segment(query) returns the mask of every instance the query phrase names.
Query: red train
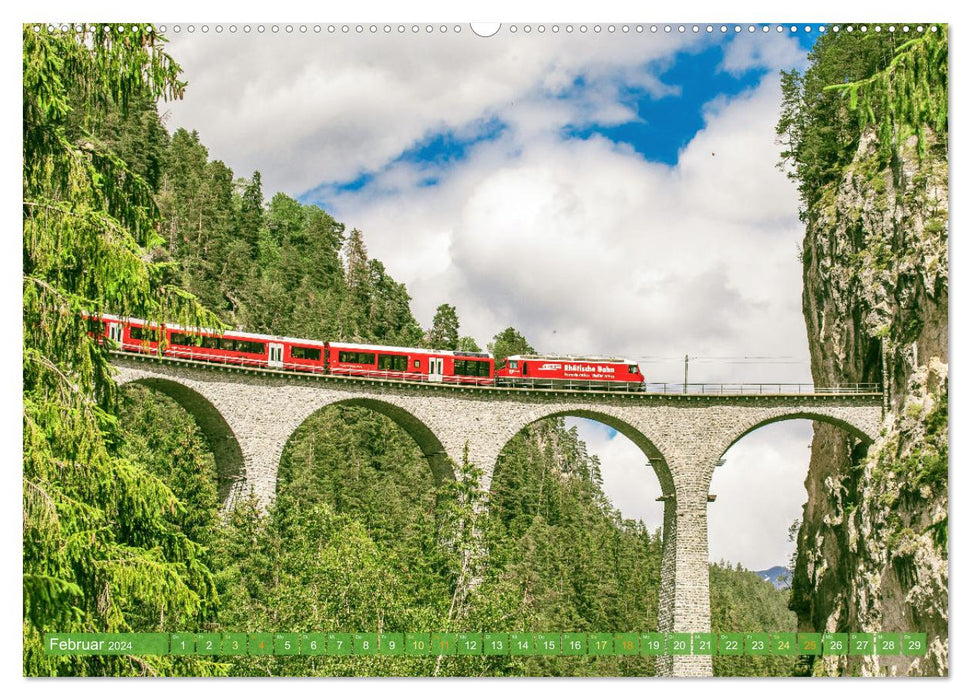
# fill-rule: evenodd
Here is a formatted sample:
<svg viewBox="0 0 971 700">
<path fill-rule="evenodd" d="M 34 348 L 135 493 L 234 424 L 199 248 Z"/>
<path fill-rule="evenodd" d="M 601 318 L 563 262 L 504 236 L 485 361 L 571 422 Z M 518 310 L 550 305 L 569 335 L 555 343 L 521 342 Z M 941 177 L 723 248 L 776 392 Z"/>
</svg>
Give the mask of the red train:
<svg viewBox="0 0 971 700">
<path fill-rule="evenodd" d="M 332 342 L 229 331 L 222 333 L 205 329 L 190 329 L 170 323 L 162 327 L 139 319 L 125 318 L 105 314 L 99 317 L 88 316 L 89 332 L 93 335 L 107 338 L 123 351 L 156 354 L 163 339 L 162 355 L 197 361 L 326 374 L 402 380 L 485 385 L 494 385 L 494 362 L 490 353 L 449 351 Z"/>
<path fill-rule="evenodd" d="M 636 362 L 627 359 L 590 357 L 514 355 L 506 358 L 497 373 L 497 385 L 502 386 L 526 386 L 540 388 L 572 388 L 643 391 L 645 387 L 645 380 Z"/>
<path fill-rule="evenodd" d="M 173 324 L 161 326 L 142 320 L 105 314 L 100 316 L 85 315 L 92 336 L 106 339 L 123 351 L 150 354 L 160 353 L 165 356 L 198 361 L 301 372 L 409 381 L 544 388 L 563 388 L 644 391 L 645 383 L 635 362 L 617 359 L 509 356 L 497 374 L 491 353 L 438 350 L 323 341 L 229 331 L 222 333 L 212 330 L 188 328 Z"/>
</svg>

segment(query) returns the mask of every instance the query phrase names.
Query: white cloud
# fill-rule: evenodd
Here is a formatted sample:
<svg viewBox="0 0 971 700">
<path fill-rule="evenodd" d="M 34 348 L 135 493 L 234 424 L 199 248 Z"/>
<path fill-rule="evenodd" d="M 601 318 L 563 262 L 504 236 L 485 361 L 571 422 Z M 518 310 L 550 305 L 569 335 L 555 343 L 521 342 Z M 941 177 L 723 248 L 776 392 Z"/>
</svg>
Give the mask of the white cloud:
<svg viewBox="0 0 971 700">
<path fill-rule="evenodd" d="M 769 76 L 754 90 L 706 111 L 707 126 L 685 147 L 676 167 L 649 162 L 628 147 L 597 136 L 586 140 L 565 140 L 552 133 L 523 140 L 515 129 L 473 148 L 464 162 L 442 173 L 439 187 L 399 187 L 428 173 L 400 163 L 377 177 L 372 188 L 333 198 L 338 217 L 365 230 L 371 254 L 383 260 L 411 291 L 420 320 L 427 324 L 440 302 L 457 304 L 464 331 L 484 343 L 508 324 L 518 327 L 541 351 L 623 353 L 634 357 L 696 355 L 776 355 L 807 359 L 806 341 L 801 312 L 801 269 L 795 253 L 801 236 L 794 186 L 775 167 L 774 130 L 779 94 L 775 79 Z M 700 380 L 739 381 L 748 365 L 712 366 L 698 363 L 692 376 Z M 760 380 L 808 379 L 806 364 L 760 367 Z M 681 364 L 645 367 L 655 380 L 679 381 Z M 373 191 L 392 192 L 386 196 L 372 196 Z"/>
<path fill-rule="evenodd" d="M 377 170 L 422 138 L 442 130 L 461 128 L 474 120 L 500 115 L 524 133 L 562 123 L 596 119 L 606 123 L 626 120 L 632 115 L 618 100 L 620 86 L 635 86 L 658 96 L 677 89 L 662 84 L 653 73 L 642 70 L 643 64 L 669 59 L 677 50 L 707 41 L 702 35 L 613 35 L 609 41 L 589 35 L 501 35 L 487 39 L 474 36 L 466 27 L 464 32 L 374 35 L 314 33 L 171 35 L 170 50 L 184 68 L 189 84 L 184 101 L 169 104 L 170 126 L 197 129 L 214 158 L 222 159 L 241 176 L 260 169 L 268 192 L 285 191 L 296 195 L 322 182 L 350 180 L 363 171 Z M 556 99 L 580 78 L 598 90 L 574 100 Z M 551 99 L 539 101 L 523 98 L 536 92 Z"/>
<path fill-rule="evenodd" d="M 721 68 L 736 75 L 754 68 L 766 68 L 778 70 L 780 67 L 789 68 L 793 67 L 804 68 L 807 62 L 805 50 L 800 47 L 798 41 L 787 32 L 782 33 L 772 32 L 767 34 L 751 33 L 741 33 L 727 44 Z"/>
<path fill-rule="evenodd" d="M 808 472 L 809 446 L 812 439 L 812 423 L 804 419 L 769 425 L 747 435 L 726 453 L 724 465 L 716 468 L 710 491 L 718 497 L 708 508 L 710 558 L 714 561 L 723 559 L 733 562 L 740 562 L 748 569 L 762 570 L 779 565 L 786 566 L 796 544 L 788 542 L 788 528 L 793 521 L 802 517 L 802 508 L 808 497 L 804 483 Z"/>
</svg>

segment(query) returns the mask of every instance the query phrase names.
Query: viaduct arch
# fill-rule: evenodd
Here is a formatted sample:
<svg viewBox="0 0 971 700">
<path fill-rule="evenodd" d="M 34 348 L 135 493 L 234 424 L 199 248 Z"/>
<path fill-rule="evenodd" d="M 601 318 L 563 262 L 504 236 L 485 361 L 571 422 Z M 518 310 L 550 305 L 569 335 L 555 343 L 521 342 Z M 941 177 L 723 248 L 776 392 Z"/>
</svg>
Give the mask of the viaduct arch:
<svg viewBox="0 0 971 700">
<path fill-rule="evenodd" d="M 529 424 L 549 417 L 580 416 L 603 422 L 631 439 L 647 455 L 662 485 L 664 517 L 659 630 L 667 632 L 710 632 L 707 511 L 709 487 L 716 463 L 732 444 L 759 427 L 782 420 L 806 418 L 835 424 L 869 444 L 878 436 L 882 419 L 881 394 L 771 395 L 708 395 L 620 394 L 555 390 L 487 389 L 289 373 L 215 366 L 183 360 L 120 354 L 113 359 L 119 385 L 135 381 L 168 394 L 195 416 L 217 455 L 220 472 L 240 476 L 226 494 L 225 507 L 251 492 L 265 508 L 274 500 L 278 465 L 287 440 L 310 415 L 330 405 L 363 405 L 387 416 L 403 428 L 420 447 L 437 479 L 455 478 L 450 464 L 461 464 L 465 456 L 482 470 L 480 488 L 488 491 L 498 454 L 508 441 Z M 710 656 L 659 656 L 658 669 L 662 675 L 705 676 L 713 673 Z"/>
<path fill-rule="evenodd" d="M 206 396 L 183 383 L 162 377 L 144 377 L 133 380 L 131 383 L 143 386 L 163 394 L 172 399 L 191 415 L 203 434 L 213 455 L 218 475 L 218 493 L 220 501 L 224 503 L 233 498 L 234 490 L 239 489 L 245 477 L 245 461 L 237 436 L 220 411 Z"/>
</svg>

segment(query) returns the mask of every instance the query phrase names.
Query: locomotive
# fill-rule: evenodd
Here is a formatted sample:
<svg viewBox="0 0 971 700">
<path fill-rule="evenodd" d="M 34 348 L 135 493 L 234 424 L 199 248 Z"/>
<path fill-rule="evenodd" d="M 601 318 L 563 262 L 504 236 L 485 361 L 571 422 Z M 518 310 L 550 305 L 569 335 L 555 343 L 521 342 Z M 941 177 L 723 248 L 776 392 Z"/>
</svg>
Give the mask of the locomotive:
<svg viewBox="0 0 971 700">
<path fill-rule="evenodd" d="M 512 355 L 503 360 L 497 374 L 497 385 L 502 386 L 524 386 L 538 388 L 577 388 L 611 390 L 644 391 L 645 380 L 635 361 L 617 358 L 534 355 Z"/>
<path fill-rule="evenodd" d="M 327 375 L 496 387 L 555 388 L 592 390 L 645 391 L 645 380 L 635 361 L 616 358 L 528 355 L 516 355 L 505 358 L 497 372 L 492 353 L 429 349 L 324 341 L 230 331 L 190 328 L 174 324 L 157 325 L 148 321 L 105 314 L 86 316 L 89 334 L 125 352 L 152 354 L 193 361 Z"/>
</svg>

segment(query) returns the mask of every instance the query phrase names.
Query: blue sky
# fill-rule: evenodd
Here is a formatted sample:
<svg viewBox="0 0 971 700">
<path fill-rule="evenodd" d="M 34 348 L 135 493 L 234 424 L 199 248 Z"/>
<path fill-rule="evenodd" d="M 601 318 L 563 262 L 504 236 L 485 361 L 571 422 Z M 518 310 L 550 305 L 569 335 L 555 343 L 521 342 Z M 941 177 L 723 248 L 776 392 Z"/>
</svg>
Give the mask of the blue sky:
<svg viewBox="0 0 971 700">
<path fill-rule="evenodd" d="M 699 52 L 679 52 L 670 68 L 660 73 L 660 78 L 666 83 L 679 88 L 677 92 L 657 99 L 644 90 L 631 90 L 629 94 L 639 119 L 618 126 L 608 127 L 593 125 L 572 132 L 570 136 L 583 138 L 595 133 L 612 140 L 629 144 L 646 159 L 671 165 L 677 164 L 679 153 L 704 126 L 702 107 L 717 98 L 729 98 L 756 87 L 769 70 L 763 66 L 755 67 L 736 74 L 720 69 L 724 56 L 726 38 Z M 817 34 L 799 35 L 799 44 L 809 50 Z"/>
<path fill-rule="evenodd" d="M 631 108 L 631 118 L 621 123 L 587 122 L 563 125 L 560 134 L 565 139 L 587 139 L 595 135 L 619 144 L 626 144 L 646 160 L 673 166 L 677 164 L 679 153 L 705 125 L 703 107 L 717 99 L 728 99 L 757 87 L 766 74 L 776 69 L 757 64 L 741 71 L 731 71 L 724 68 L 726 46 L 737 38 L 730 34 L 709 36 L 704 44 L 680 51 L 647 66 L 671 90 L 662 95 L 634 83 L 619 86 L 620 100 Z M 460 129 L 435 130 L 423 135 L 377 169 L 362 171 L 345 180 L 323 182 L 299 195 L 299 201 L 331 209 L 344 193 L 365 191 L 374 186 L 376 174 L 403 164 L 434 171 L 417 183 L 418 187 L 434 187 L 442 182 L 438 172 L 464 161 L 476 144 L 501 137 L 507 127 L 501 118 L 492 116 L 476 120 Z M 583 75 L 579 75 L 567 86 L 551 94 L 554 99 L 576 99 L 596 86 Z M 819 32 L 805 32 L 800 24 L 800 31 L 791 35 L 803 53 L 811 50 Z M 604 76 L 602 80 L 614 80 L 614 76 Z"/>
</svg>

